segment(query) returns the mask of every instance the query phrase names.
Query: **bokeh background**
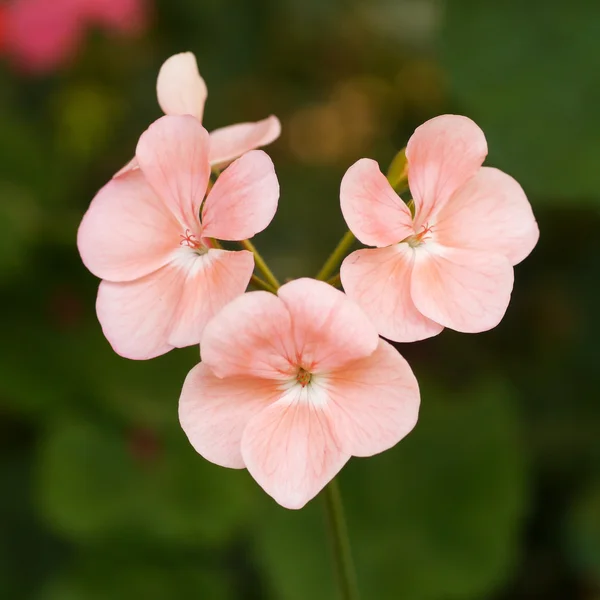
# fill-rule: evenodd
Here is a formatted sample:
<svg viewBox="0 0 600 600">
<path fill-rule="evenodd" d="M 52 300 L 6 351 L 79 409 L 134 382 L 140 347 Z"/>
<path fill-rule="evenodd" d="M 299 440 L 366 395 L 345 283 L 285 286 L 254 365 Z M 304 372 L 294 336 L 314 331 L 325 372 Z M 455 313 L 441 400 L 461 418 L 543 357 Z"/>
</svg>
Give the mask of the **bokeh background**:
<svg viewBox="0 0 600 600">
<path fill-rule="evenodd" d="M 0 1 L 0 303 L 1 313 L 0 407 L 0 597 L 12 600 L 168 600 L 185 597 L 213 600 L 329 600 L 335 597 L 321 503 L 318 498 L 298 513 L 279 508 L 244 472 L 221 469 L 196 456 L 177 423 L 177 401 L 184 376 L 199 358 L 195 347 L 144 363 L 117 357 L 103 337 L 93 309 L 98 281 L 81 265 L 75 243 L 77 226 L 95 192 L 131 157 L 139 134 L 161 114 L 155 98 L 155 79 L 162 61 L 175 52 L 193 50 L 210 91 L 204 120 L 208 129 L 277 114 L 283 123 L 282 138 L 267 149 L 276 164 L 282 191 L 279 212 L 269 229 L 254 240 L 280 278 L 313 275 L 344 231 L 338 198 L 339 182 L 347 167 L 363 155 L 378 159 L 384 170 L 418 124 L 439 113 L 467 114 L 484 128 L 490 147 L 488 162 L 516 176 L 529 195 L 542 230 L 539 246 L 517 270 L 513 301 L 502 324 L 491 332 L 469 336 L 447 331 L 434 339 L 400 347 L 422 384 L 422 418 L 412 434 L 391 451 L 370 459 L 353 459 L 340 475 L 361 586 L 365 600 L 598 600 L 600 596 L 600 278 L 600 4 L 594 0 L 505 0 L 498 2 L 475 0 L 144 0 L 134 3 L 87 0 L 105 15 L 83 24 L 51 9 L 60 2 L 26 0 L 31 10 L 18 27 L 10 19 L 16 0 Z M 59 49 L 53 41 L 62 26 L 76 28 Z"/>
</svg>

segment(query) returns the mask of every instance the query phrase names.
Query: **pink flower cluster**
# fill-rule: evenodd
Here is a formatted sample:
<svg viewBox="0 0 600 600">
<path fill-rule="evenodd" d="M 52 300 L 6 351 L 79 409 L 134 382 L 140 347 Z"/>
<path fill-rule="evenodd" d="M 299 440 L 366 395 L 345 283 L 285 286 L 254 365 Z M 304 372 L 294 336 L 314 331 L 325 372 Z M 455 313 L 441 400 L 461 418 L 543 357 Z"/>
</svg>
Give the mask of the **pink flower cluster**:
<svg viewBox="0 0 600 600">
<path fill-rule="evenodd" d="M 133 34 L 142 29 L 147 21 L 149 5 L 147 0 L 10 0 L 6 3 L 0 5 L 0 50 L 24 70 L 31 72 L 50 72 L 73 58 L 82 44 L 88 28 L 95 26 L 125 34 Z"/>
<path fill-rule="evenodd" d="M 220 241 L 243 242 L 268 226 L 277 209 L 279 186 L 271 158 L 256 148 L 276 140 L 281 130 L 276 117 L 207 132 L 201 124 L 207 92 L 193 55 L 184 52 L 167 60 L 158 74 L 158 100 L 165 114 L 140 137 L 134 159 L 97 193 L 79 228 L 78 247 L 85 265 L 101 279 L 96 310 L 104 332 L 116 352 L 131 359 L 152 358 L 177 347 L 201 344 L 202 361 L 187 376 L 180 399 L 180 422 L 194 448 L 208 460 L 228 468 L 246 468 L 265 491 L 286 508 L 301 508 L 336 475 L 351 456 L 370 456 L 390 448 L 410 432 L 417 421 L 420 399 L 418 384 L 407 362 L 382 336 L 394 341 L 410 342 L 439 334 L 445 326 L 463 332 L 482 332 L 497 325 L 507 309 L 513 284 L 513 266 L 528 256 L 540 235 L 528 200 L 517 182 L 498 170 L 481 166 L 488 150 L 483 132 L 466 117 L 443 115 L 417 128 L 406 149 L 411 202 L 406 203 L 398 196 L 373 160 L 361 159 L 348 170 L 341 184 L 341 209 L 353 234 L 370 248 L 355 251 L 344 260 L 340 274 L 345 293 L 324 282 L 311 279 L 292 280 L 275 291 L 246 291 L 256 265 L 252 251 L 223 249 Z"/>
</svg>

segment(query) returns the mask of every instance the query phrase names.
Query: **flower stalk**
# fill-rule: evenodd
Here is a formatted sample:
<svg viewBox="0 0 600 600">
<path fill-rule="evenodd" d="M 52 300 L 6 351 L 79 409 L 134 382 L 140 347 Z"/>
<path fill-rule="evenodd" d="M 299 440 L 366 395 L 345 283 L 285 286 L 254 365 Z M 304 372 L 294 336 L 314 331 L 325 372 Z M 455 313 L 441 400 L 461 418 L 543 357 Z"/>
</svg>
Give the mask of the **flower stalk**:
<svg viewBox="0 0 600 600">
<path fill-rule="evenodd" d="M 351 231 L 347 231 L 342 238 L 321 269 L 315 278 L 326 282 L 333 274 L 336 269 L 345 257 L 348 251 L 356 239 L 354 235 Z"/>
<path fill-rule="evenodd" d="M 280 283 L 271 270 L 254 245 L 248 240 L 239 241 L 243 248 L 253 253 L 255 262 L 257 268 L 262 274 L 268 284 L 272 287 L 274 292 L 280 287 Z"/>
</svg>

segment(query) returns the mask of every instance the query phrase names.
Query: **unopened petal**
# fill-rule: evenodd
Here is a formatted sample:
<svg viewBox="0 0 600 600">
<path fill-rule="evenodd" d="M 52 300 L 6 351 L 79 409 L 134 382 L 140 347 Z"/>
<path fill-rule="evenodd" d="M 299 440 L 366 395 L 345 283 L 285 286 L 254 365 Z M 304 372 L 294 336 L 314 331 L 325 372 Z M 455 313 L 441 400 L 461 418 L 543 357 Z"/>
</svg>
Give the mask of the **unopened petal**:
<svg viewBox="0 0 600 600">
<path fill-rule="evenodd" d="M 381 339 L 377 350 L 369 357 L 359 360 L 343 369 L 334 372 L 327 377 L 325 385 L 330 398 L 329 407 L 330 420 L 339 446 L 344 452 L 356 456 L 370 456 L 391 448 L 410 432 L 417 422 L 420 400 L 418 383 L 409 365 L 393 346 Z"/>
<path fill-rule="evenodd" d="M 249 422 L 244 431 L 242 439 L 242 455 L 247 468 L 259 485 L 281 505 L 290 509 L 299 509 L 319 493 L 340 470 L 349 458 L 349 454 L 343 452 L 337 444 L 330 421 L 325 409 L 301 397 L 308 389 L 297 386 L 284 397 L 264 409 Z"/>
<path fill-rule="evenodd" d="M 418 227 L 424 224 L 438 212 L 457 189 L 479 170 L 487 154 L 487 143 L 482 130 L 469 118 L 456 115 L 442 115 L 432 119 L 417 128 L 408 143 L 406 151 L 409 183 L 416 209 L 415 221 Z"/>
<path fill-rule="evenodd" d="M 275 215 L 279 197 L 279 185 L 271 159 L 263 151 L 251 151 L 234 162 L 220 175 L 204 203 L 202 218 L 203 228 L 203 236 L 225 240 L 236 241 L 250 238 L 267 227 Z"/>
<path fill-rule="evenodd" d="M 434 244 L 427 244 L 419 248 L 416 258 L 411 285 L 411 295 L 418 310 L 431 319 L 449 328 L 466 333 L 475 333 L 488 330 L 498 325 L 505 313 L 509 303 L 514 279 L 513 269 L 507 258 L 499 254 L 478 251 L 444 247 Z"/>
<path fill-rule="evenodd" d="M 380 334 L 388 339 L 399 342 L 410 342 L 424 339 L 437 335 L 443 330 L 443 326 L 424 316 L 415 306 L 410 293 L 411 280 L 414 260 L 414 251 L 406 244 L 397 244 L 385 248 L 367 249 L 355 251 L 344 260 L 340 271 L 342 283 L 348 296 L 356 302 L 369 317 Z"/>
<path fill-rule="evenodd" d="M 359 306 L 340 291 L 322 281 L 306 278 L 302 278 L 283 285 L 278 292 L 291 316 L 292 328 L 292 339 L 297 360 L 309 372 L 321 372 L 340 367 L 349 362 L 369 355 L 376 350 L 379 338 L 376 329 Z"/>
<path fill-rule="evenodd" d="M 210 173 L 210 167 L 208 161 L 208 133 L 196 119 L 190 116 L 165 116 L 154 122 L 141 136 L 136 149 L 136 157 L 142 172 L 159 197 L 168 205 L 182 225 L 193 229 L 199 225 L 199 210 L 206 191 Z"/>
<path fill-rule="evenodd" d="M 80 254 L 85 265 L 96 276 L 113 281 L 129 281 L 146 275 L 160 268 L 169 262 L 180 241 L 178 223 L 167 207 L 156 195 L 140 171 L 136 170 L 112 180 L 97 193 L 83 219 L 78 231 L 77 241 Z"/>
<path fill-rule="evenodd" d="M 221 165 L 226 164 L 239 157 L 251 150 L 262 147 L 271 143 L 279 137 L 281 132 L 281 125 L 278 118 L 272 115 L 262 121 L 235 124 L 214 130 L 210 133 L 210 165 Z"/>
<path fill-rule="evenodd" d="M 412 218 L 408 207 L 396 193 L 380 170 L 378 164 L 370 159 L 361 159 L 349 168 L 342 179 L 340 193 L 341 209 L 345 220 L 349 228 L 363 244 L 380 247 L 396 243 L 414 234 Z"/>
<path fill-rule="evenodd" d="M 247 377 L 222 379 L 215 376 L 206 364 L 200 363 L 191 370 L 184 383 L 179 403 L 179 417 L 181 425 L 195 450 L 209 461 L 224 467 L 240 469 L 245 467 L 241 452 L 242 434 L 249 421 L 269 404 L 281 396 L 281 392 L 272 381 Z"/>
<path fill-rule="evenodd" d="M 172 56 L 165 61 L 161 67 L 157 80 L 157 95 L 159 104 L 166 115 L 192 115 L 201 122 L 203 117 L 204 107 L 207 96 L 207 90 L 205 82 L 199 73 L 196 58 L 192 52 L 184 52 Z"/>
<path fill-rule="evenodd" d="M 530 204 L 522 188 L 512 177 L 494 168 L 482 167 L 475 176 L 457 191 L 439 213 L 435 226 L 436 239 L 443 245 L 462 248 L 470 248 L 502 254 L 514 265 L 523 260 L 534 248 L 539 238 L 539 230 Z"/>
</svg>

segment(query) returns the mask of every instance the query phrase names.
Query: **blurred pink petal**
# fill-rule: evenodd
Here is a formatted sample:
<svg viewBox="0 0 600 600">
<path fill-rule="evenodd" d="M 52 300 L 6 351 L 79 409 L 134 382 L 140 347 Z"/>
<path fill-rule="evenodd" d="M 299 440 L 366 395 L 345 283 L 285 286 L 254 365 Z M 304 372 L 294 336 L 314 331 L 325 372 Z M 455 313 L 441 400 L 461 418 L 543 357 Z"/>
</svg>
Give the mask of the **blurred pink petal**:
<svg viewBox="0 0 600 600">
<path fill-rule="evenodd" d="M 336 439 L 340 440 L 340 446 L 343 452 L 356 456 L 370 456 L 388 449 L 395 445 L 412 430 L 417 421 L 420 399 L 418 383 L 406 360 L 386 341 L 380 340 L 377 349 L 372 355 L 336 372 L 330 376 L 325 387 L 331 400 L 328 408 Z"/>
<path fill-rule="evenodd" d="M 375 328 L 345 294 L 323 282 L 302 278 L 281 286 L 277 296 L 264 292 L 251 292 L 237 298 L 216 315 L 205 329 L 201 342 L 203 363 L 192 371 L 185 382 L 180 401 L 180 421 L 193 446 L 208 460 L 237 468 L 244 464 L 260 485 L 284 507 L 301 508 L 331 480 L 355 451 L 357 455 L 379 452 L 397 442 L 414 426 L 419 404 L 418 388 L 410 368 L 391 346 L 379 341 Z"/>
<path fill-rule="evenodd" d="M 141 172 L 137 170 L 112 180 L 99 191 L 93 200 L 80 225 L 77 237 L 78 248 L 84 264 L 96 276 L 114 281 L 129 281 L 149 274 L 170 262 L 180 242 L 181 227 L 175 217 L 147 183 Z"/>
<path fill-rule="evenodd" d="M 209 140 L 207 132 L 197 120 L 190 116 L 164 116 L 153 123 L 140 137 L 136 151 L 136 157 L 140 168 L 151 186 L 178 218 L 181 224 L 192 229 L 198 221 L 200 207 L 206 191 L 210 174 L 210 167 L 208 161 L 208 150 Z"/>
<path fill-rule="evenodd" d="M 257 414 L 244 429 L 241 446 L 243 459 L 250 473 L 263 489 L 285 508 L 299 509 L 320 492 L 348 461 L 350 455 L 342 452 L 333 433 L 332 425 L 324 409 L 307 389 L 298 386 L 289 391 L 279 400 Z"/>
<path fill-rule="evenodd" d="M 399 242 L 414 234 L 413 220 L 409 208 L 395 192 L 386 178 L 381 172 L 377 163 L 370 159 L 361 159 L 349 168 L 342 179 L 340 193 L 341 209 L 347 224 L 358 240 L 365 244 L 380 247 Z"/>
<path fill-rule="evenodd" d="M 185 381 L 179 404 L 179 419 L 196 451 L 212 462 L 224 467 L 235 468 L 244 468 L 245 464 L 241 454 L 241 442 L 244 429 L 252 417 L 279 397 L 281 393 L 275 382 L 266 379 L 240 378 L 231 377 L 223 378 L 216 377 L 206 363 L 200 363 L 190 371 Z M 204 402 L 198 402 L 197 398 L 203 398 Z"/>
<path fill-rule="evenodd" d="M 408 178 L 416 209 L 415 222 L 417 229 L 442 208 L 456 190 L 479 170 L 487 154 L 487 142 L 481 129 L 469 118 L 456 115 L 441 115 L 430 120 L 417 128 L 407 144 L 406 154 L 408 165 Z"/>
<path fill-rule="evenodd" d="M 263 151 L 251 151 L 235 161 L 220 175 L 205 201 L 202 212 L 203 236 L 233 241 L 250 238 L 267 227 L 276 213 L 279 195 L 279 185 L 271 159 Z"/>
<path fill-rule="evenodd" d="M 445 327 L 473 333 L 487 330 L 497 325 L 506 311 L 512 290 L 514 276 L 512 267 L 528 255 L 537 243 L 539 232 L 531 207 L 522 189 L 514 179 L 498 170 L 481 166 L 487 152 L 487 145 L 482 131 L 469 118 L 443 114 L 418 127 L 407 145 L 408 178 L 416 209 L 411 233 L 402 237 L 408 229 L 408 223 L 401 234 L 403 222 L 396 217 L 392 208 L 397 206 L 394 196 L 374 163 L 361 160 L 350 168 L 344 178 L 340 196 L 341 207 L 351 231 L 364 242 L 377 246 L 391 244 L 385 248 L 368 249 L 354 252 L 343 261 L 340 274 L 345 291 L 369 316 L 381 335 L 395 341 L 406 342 L 420 340 L 437 334 Z"/>
<path fill-rule="evenodd" d="M 530 204 L 521 187 L 512 177 L 494 168 L 483 167 L 468 183 L 457 191 L 439 213 L 435 230 L 438 241 L 447 246 L 489 251 L 506 256 L 513 265 L 518 264 L 533 250 L 539 238 L 539 230 Z"/>
<path fill-rule="evenodd" d="M 453 248 L 429 244 L 416 256 L 411 286 L 411 296 L 418 310 L 431 319 L 447 327 L 466 333 L 475 333 L 488 330 L 496 326 L 504 315 L 510 300 L 514 276 L 512 267 L 507 258 L 499 254 Z"/>
<path fill-rule="evenodd" d="M 166 115 L 192 115 L 202 123 L 204 108 L 207 95 L 207 89 L 204 81 L 199 73 L 196 58 L 192 52 L 184 52 L 172 56 L 165 61 L 161 67 L 157 80 L 157 95 L 159 104 Z"/>
<path fill-rule="evenodd" d="M 97 303 L 97 313 L 105 335 L 116 352 L 122 356 L 133 359 L 146 359 L 155 357 L 175 347 L 181 347 L 198 343 L 205 324 L 221 308 L 235 297 L 243 293 L 249 281 L 253 266 L 253 256 L 246 251 L 232 252 L 221 250 L 211 250 L 199 257 L 191 248 L 180 248 L 180 254 L 170 264 L 147 276 L 130 282 L 118 283 L 103 281 L 100 286 Z"/>
<path fill-rule="evenodd" d="M 344 260 L 340 270 L 342 283 L 347 294 L 358 303 L 369 317 L 379 333 L 386 338 L 400 342 L 408 342 L 422 340 L 438 334 L 443 330 L 443 326 L 424 316 L 416 307 L 411 297 L 410 286 L 414 261 L 414 251 L 406 244 L 395 244 L 386 248 L 368 249 L 355 251 Z"/>
<path fill-rule="evenodd" d="M 52 71 L 67 62 L 75 56 L 83 40 L 86 25 L 85 16 L 79 5 L 79 0 L 14 0 L 4 5 L 4 36 L 3 51 L 13 59 L 17 65 L 26 70 L 39 73 Z"/>
<path fill-rule="evenodd" d="M 271 143 L 279 137 L 281 132 L 281 125 L 278 118 L 273 115 L 265 119 L 257 122 L 240 123 L 213 130 L 210 134 L 210 165 L 221 165 L 229 162 L 251 150 L 262 147 Z"/>
</svg>

